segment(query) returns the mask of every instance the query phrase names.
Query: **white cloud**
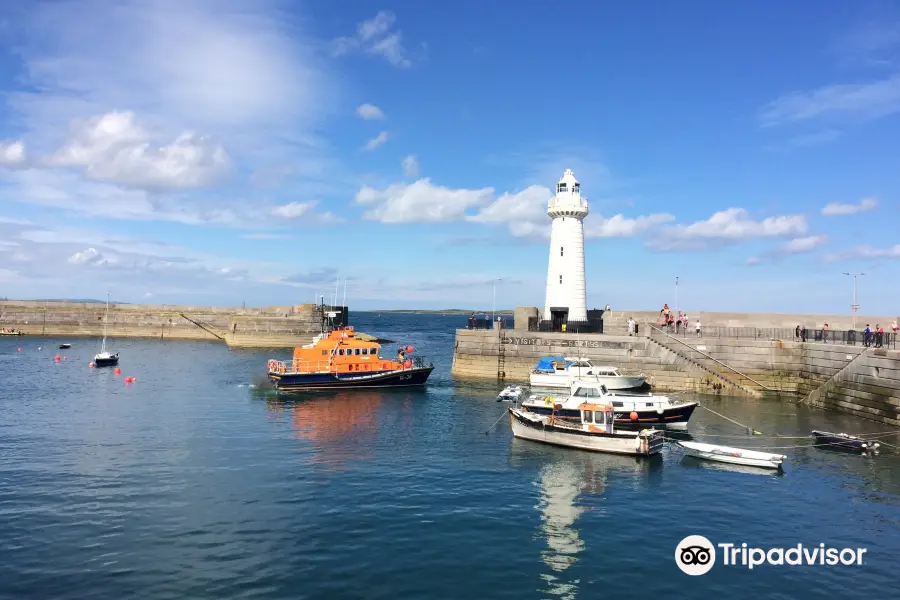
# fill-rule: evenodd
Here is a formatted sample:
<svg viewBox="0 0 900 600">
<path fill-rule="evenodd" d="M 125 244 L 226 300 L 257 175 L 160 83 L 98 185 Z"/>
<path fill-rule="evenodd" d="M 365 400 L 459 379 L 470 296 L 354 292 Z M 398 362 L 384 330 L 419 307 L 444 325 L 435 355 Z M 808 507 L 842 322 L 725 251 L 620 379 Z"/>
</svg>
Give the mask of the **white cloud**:
<svg viewBox="0 0 900 600">
<path fill-rule="evenodd" d="M 859 260 L 871 260 L 900 258 L 900 244 L 885 248 L 877 248 L 870 245 L 865 245 L 859 246 L 849 251 L 830 254 L 825 257 L 825 260 L 830 261 Z"/>
<path fill-rule="evenodd" d="M 308 202 L 302 203 L 296 202 L 292 202 L 287 204 L 275 207 L 270 213 L 274 216 L 289 219 L 295 219 L 307 214 L 315 204 L 315 202 Z"/>
<path fill-rule="evenodd" d="M 371 104 L 363 104 L 356 108 L 356 114 L 363 119 L 368 120 L 380 120 L 384 119 L 384 112 L 378 107 Z"/>
<path fill-rule="evenodd" d="M 595 221 L 585 221 L 585 237 L 632 237 L 646 232 L 662 224 L 675 220 L 674 216 L 667 214 L 654 214 L 632 218 L 625 217 L 621 213 L 609 218 L 600 217 Z"/>
<path fill-rule="evenodd" d="M 268 233 L 262 232 L 260 233 L 255 233 L 243 234 L 241 237 L 245 239 L 260 240 L 269 240 L 286 239 L 290 239 L 295 236 L 291 234 L 279 233 Z"/>
<path fill-rule="evenodd" d="M 232 164 L 223 147 L 193 132 L 183 132 L 172 143 L 153 147 L 150 133 L 138 124 L 132 112 L 111 112 L 82 122 L 73 130 L 71 139 L 49 159 L 51 165 L 83 167 L 87 176 L 92 179 L 109 181 L 132 187 L 152 189 L 185 189 L 203 187 L 212 183 L 227 172 Z"/>
<path fill-rule="evenodd" d="M 339 56 L 361 51 L 369 54 L 383 56 L 391 65 L 402 68 L 409 68 L 412 63 L 402 43 L 402 32 L 398 30 L 391 31 L 396 21 L 396 17 L 391 11 L 379 11 L 375 17 L 359 24 L 355 36 L 341 37 L 333 40 L 333 50 L 335 55 Z"/>
<path fill-rule="evenodd" d="M 804 215 L 789 215 L 768 217 L 758 221 L 750 218 L 747 210 L 742 208 L 730 208 L 718 212 L 708 219 L 687 225 L 675 225 L 662 228 L 659 234 L 648 241 L 648 247 L 657 250 L 698 250 L 717 245 L 741 242 L 754 239 L 801 235 L 807 232 L 807 225 Z"/>
<path fill-rule="evenodd" d="M 428 177 L 409 184 L 393 184 L 381 191 L 368 186 L 361 188 L 354 201 L 359 204 L 372 207 L 364 214 L 364 218 L 389 223 L 438 222 L 461 220 L 465 218 L 467 210 L 483 206 L 490 202 L 495 191 L 491 187 L 473 190 L 463 189 L 454 189 L 433 185 Z"/>
<path fill-rule="evenodd" d="M 854 117 L 864 119 L 873 119 L 883 117 L 900 111 L 900 75 L 894 75 L 886 79 L 860 84 L 845 84 L 831 85 L 804 92 L 798 91 L 787 94 L 765 105 L 760 112 L 759 118 L 762 126 L 771 126 L 826 117 Z"/>
<path fill-rule="evenodd" d="M 234 162 L 237 174 L 282 173 L 265 181 L 283 180 L 292 193 L 341 195 L 340 182 L 348 179 L 315 133 L 322 119 L 337 109 L 335 81 L 317 55 L 319 42 L 304 30 L 302 16 L 292 4 L 279 0 L 264 0 L 248 3 L 238 0 L 184 0 L 180 2 L 71 0 L 40 4 L 6 13 L 5 41 L 17 50 L 22 87 L 3 90 L 9 106 L 8 125 L 22 130 L 32 166 L 28 189 L 42 191 L 36 200 L 14 183 L 2 192 L 10 201 L 46 203 L 54 195 L 56 207 L 117 218 L 163 219 L 194 223 L 243 223 L 245 214 L 265 215 L 269 209 L 257 210 L 253 200 L 172 193 L 212 185 Z M 129 199 L 127 207 L 90 201 L 92 193 L 116 198 L 126 193 L 122 186 L 151 190 L 152 195 Z M 77 168 L 95 185 L 89 186 L 57 172 L 63 164 Z M 74 122 L 81 125 L 63 149 L 59 148 L 60 134 Z M 56 153 L 53 161 L 39 161 L 34 157 Z M 258 185 L 258 176 L 247 181 Z"/>
<path fill-rule="evenodd" d="M 388 222 L 443 222 L 464 220 L 475 223 L 508 225 L 511 235 L 535 241 L 548 239 L 551 222 L 547 214 L 548 201 L 553 195 L 550 189 L 535 184 L 517 192 L 507 192 L 495 197 L 495 188 L 467 189 L 453 189 L 434 185 L 427 177 L 412 184 L 394 184 L 381 191 L 366 186 L 357 194 L 356 203 L 376 206 L 365 214 L 366 218 Z M 662 214 L 628 218 L 620 214 L 607 218 L 600 215 L 590 215 L 585 222 L 585 237 L 628 237 L 641 234 L 660 224 L 673 220 L 672 216 Z"/>
<path fill-rule="evenodd" d="M 368 141 L 364 147 L 365 150 L 370 151 L 375 149 L 383 145 L 388 141 L 389 137 L 389 133 L 383 130 L 379 135 L 372 139 Z"/>
<path fill-rule="evenodd" d="M 68 258 L 68 263 L 74 265 L 101 265 L 106 264 L 109 262 L 107 258 L 93 247 L 90 247 L 83 251 L 77 252 Z"/>
<path fill-rule="evenodd" d="M 411 178 L 415 178 L 419 176 L 420 167 L 417 158 L 413 155 L 408 155 L 402 159 L 401 164 L 403 170 L 404 176 Z"/>
<path fill-rule="evenodd" d="M 830 203 L 821 209 L 821 215 L 827 216 L 850 215 L 874 209 L 878 206 L 877 200 L 873 198 L 864 198 L 859 203 L 855 204 Z"/>
<path fill-rule="evenodd" d="M 792 254 L 810 252 L 818 248 L 827 241 L 827 236 L 823 235 L 816 235 L 797 238 L 791 240 L 780 246 L 778 250 L 783 253 Z"/>
<path fill-rule="evenodd" d="M 0 167 L 15 168 L 25 166 L 26 162 L 25 147 L 23 142 L 20 140 L 18 141 L 6 142 L 0 141 Z"/>
</svg>

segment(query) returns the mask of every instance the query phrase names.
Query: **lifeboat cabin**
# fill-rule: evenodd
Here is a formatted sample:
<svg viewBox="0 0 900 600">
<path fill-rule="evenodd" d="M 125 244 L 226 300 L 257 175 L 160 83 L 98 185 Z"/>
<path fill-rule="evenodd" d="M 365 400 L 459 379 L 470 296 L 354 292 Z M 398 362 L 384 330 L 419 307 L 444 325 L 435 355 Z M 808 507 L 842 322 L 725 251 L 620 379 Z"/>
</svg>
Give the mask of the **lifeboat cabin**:
<svg viewBox="0 0 900 600">
<path fill-rule="evenodd" d="M 268 377 L 276 388 L 287 391 L 384 387 L 400 387 L 424 385 L 434 368 L 432 364 L 426 365 L 421 357 L 411 356 L 414 351 L 412 346 L 400 347 L 393 358 L 381 357 L 381 346 L 377 343 L 356 338 L 354 327 L 346 326 L 317 336 L 310 345 L 294 348 L 292 361 L 268 360 Z"/>
</svg>

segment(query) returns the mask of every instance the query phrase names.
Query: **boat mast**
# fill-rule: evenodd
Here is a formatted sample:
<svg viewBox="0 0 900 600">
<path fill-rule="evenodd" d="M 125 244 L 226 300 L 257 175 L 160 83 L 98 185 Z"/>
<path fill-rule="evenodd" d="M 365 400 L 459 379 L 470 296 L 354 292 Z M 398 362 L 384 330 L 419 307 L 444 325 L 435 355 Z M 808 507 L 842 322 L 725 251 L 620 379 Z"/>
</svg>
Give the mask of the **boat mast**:
<svg viewBox="0 0 900 600">
<path fill-rule="evenodd" d="M 106 306 L 106 315 L 104 321 L 104 330 L 102 344 L 101 349 L 101 353 L 106 352 L 106 345 L 107 329 L 109 306 L 109 299 L 110 295 L 108 291 L 108 296 Z"/>
</svg>

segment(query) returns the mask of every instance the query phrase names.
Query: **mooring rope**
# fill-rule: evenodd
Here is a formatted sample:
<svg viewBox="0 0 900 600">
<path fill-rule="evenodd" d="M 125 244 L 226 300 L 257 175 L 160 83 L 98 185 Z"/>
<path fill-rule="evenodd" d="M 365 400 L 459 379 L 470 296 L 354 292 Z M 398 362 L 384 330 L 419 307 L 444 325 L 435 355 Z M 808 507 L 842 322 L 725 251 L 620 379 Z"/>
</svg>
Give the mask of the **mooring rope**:
<svg viewBox="0 0 900 600">
<path fill-rule="evenodd" d="M 485 434 L 488 434 L 507 414 L 508 411 L 504 411 L 504 412 L 494 423 L 486 432 L 485 430 Z"/>
<path fill-rule="evenodd" d="M 710 409 L 702 404 L 697 405 L 705 409 L 714 414 L 739 426 L 745 429 L 752 435 L 762 435 L 760 432 L 744 424 L 738 422 L 717 412 Z"/>
</svg>

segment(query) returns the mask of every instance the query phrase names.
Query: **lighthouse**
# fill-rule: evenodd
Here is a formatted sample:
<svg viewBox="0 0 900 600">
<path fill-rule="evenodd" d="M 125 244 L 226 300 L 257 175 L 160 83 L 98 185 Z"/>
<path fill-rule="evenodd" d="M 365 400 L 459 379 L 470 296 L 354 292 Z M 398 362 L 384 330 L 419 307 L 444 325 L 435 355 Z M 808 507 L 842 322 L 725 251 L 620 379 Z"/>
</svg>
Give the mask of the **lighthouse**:
<svg viewBox="0 0 900 600">
<path fill-rule="evenodd" d="M 567 169 L 557 184 L 555 196 L 548 201 L 548 214 L 552 220 L 545 304 L 543 319 L 552 321 L 555 326 L 571 321 L 587 321 L 586 303 L 583 219 L 589 214 L 588 201 L 581 196 L 580 183 L 575 177 L 572 169 Z"/>
</svg>

